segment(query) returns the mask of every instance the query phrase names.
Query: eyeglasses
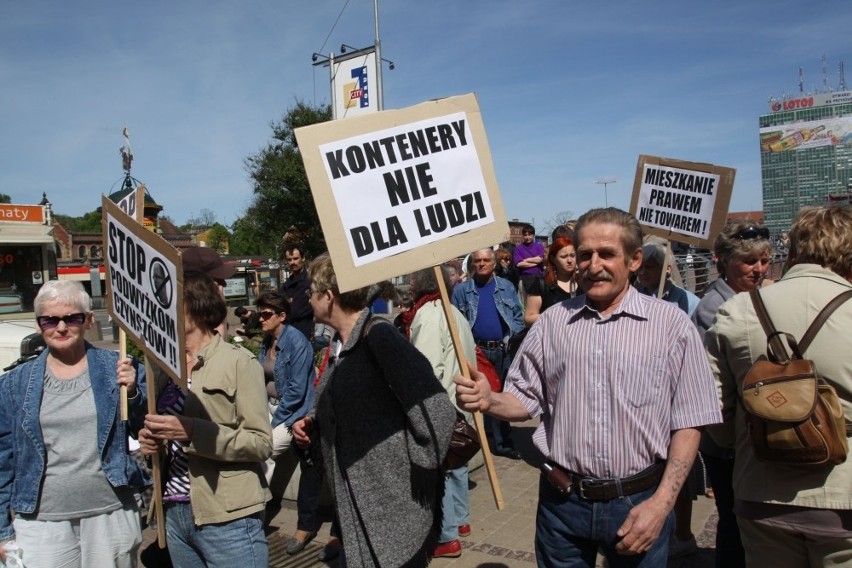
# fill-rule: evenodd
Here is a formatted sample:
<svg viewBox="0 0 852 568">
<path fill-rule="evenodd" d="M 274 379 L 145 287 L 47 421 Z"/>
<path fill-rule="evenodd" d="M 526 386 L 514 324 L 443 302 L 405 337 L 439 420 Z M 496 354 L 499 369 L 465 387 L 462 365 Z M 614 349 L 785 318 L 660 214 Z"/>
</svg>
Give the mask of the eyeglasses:
<svg viewBox="0 0 852 568">
<path fill-rule="evenodd" d="M 38 316 L 36 319 L 37 323 L 42 330 L 54 329 L 58 326 L 60 322 L 64 322 L 67 327 L 79 327 L 85 324 L 88 314 L 84 313 L 76 313 L 60 317 L 56 316 Z"/>
<path fill-rule="evenodd" d="M 264 320 L 268 319 L 275 315 L 276 312 L 275 312 L 271 310 L 262 310 L 264 311 L 259 311 L 259 317 Z"/>
<path fill-rule="evenodd" d="M 751 240 L 760 238 L 765 239 L 769 239 L 769 230 L 765 227 L 750 226 L 743 229 L 734 235 L 734 238 L 742 240 Z"/>
<path fill-rule="evenodd" d="M 315 294 L 319 294 L 323 293 L 323 291 L 315 290 L 311 288 L 310 289 L 306 289 L 305 292 L 306 296 L 310 299 L 312 299 Z"/>
</svg>

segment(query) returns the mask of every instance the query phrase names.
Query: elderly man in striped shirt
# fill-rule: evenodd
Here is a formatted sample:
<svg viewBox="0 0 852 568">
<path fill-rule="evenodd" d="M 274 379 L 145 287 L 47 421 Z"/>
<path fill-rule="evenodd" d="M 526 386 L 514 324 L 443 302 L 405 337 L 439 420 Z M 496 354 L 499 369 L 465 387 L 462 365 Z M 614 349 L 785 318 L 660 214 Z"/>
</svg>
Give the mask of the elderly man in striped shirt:
<svg viewBox="0 0 852 568">
<path fill-rule="evenodd" d="M 509 372 L 504 393 L 491 393 L 486 378 L 472 369 L 474 380 L 457 377 L 457 399 L 464 408 L 512 421 L 542 418 L 532 438 L 546 459 L 540 484 L 536 531 L 536 551 L 539 567 L 594 566 L 599 548 L 608 559 L 610 568 L 666 566 L 669 536 L 673 526 L 672 507 L 696 456 L 701 427 L 721 422 L 718 399 L 706 354 L 694 326 L 678 306 L 640 294 L 628 281 L 642 263 L 642 230 L 634 216 L 614 208 L 590 210 L 576 222 L 578 268 L 585 296 L 564 301 L 543 314 L 529 332 Z"/>
</svg>

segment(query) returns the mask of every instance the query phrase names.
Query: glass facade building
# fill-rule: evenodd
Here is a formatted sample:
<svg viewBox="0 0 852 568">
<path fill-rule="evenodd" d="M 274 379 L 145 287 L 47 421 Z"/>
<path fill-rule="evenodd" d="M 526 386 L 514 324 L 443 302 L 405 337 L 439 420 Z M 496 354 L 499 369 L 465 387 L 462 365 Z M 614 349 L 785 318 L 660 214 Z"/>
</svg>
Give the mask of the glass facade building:
<svg viewBox="0 0 852 568">
<path fill-rule="evenodd" d="M 759 117 L 763 204 L 765 222 L 774 236 L 788 230 L 801 207 L 828 203 L 829 195 L 840 195 L 852 192 L 852 91 L 840 91 L 796 98 L 788 98 L 770 101 L 770 114 Z"/>
</svg>

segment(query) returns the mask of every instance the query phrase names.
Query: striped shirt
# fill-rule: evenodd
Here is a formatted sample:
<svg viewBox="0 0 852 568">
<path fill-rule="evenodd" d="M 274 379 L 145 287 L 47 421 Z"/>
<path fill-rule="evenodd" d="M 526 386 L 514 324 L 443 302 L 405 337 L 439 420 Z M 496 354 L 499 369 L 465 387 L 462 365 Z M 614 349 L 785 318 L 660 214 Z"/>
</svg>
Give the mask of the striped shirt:
<svg viewBox="0 0 852 568">
<path fill-rule="evenodd" d="M 564 301 L 543 313 L 527 335 L 508 373 L 505 390 L 515 396 L 533 417 L 541 416 L 541 422 L 533 436 L 534 443 L 548 459 L 576 473 L 601 478 L 627 477 L 667 457 L 672 431 L 722 422 L 713 378 L 704 349 L 694 326 L 684 312 L 675 305 L 643 295 L 631 287 L 616 311 L 604 318 L 581 297 Z"/>
<path fill-rule="evenodd" d="M 185 502 L 189 500 L 190 488 L 188 473 L 188 458 L 180 442 L 172 440 L 168 442 L 168 458 L 167 479 L 165 483 L 164 497 L 165 501 Z M 187 394 L 174 381 L 170 380 L 157 399 L 157 408 L 159 415 L 182 416 Z M 188 386 L 191 386 L 191 378 L 188 378 Z"/>
</svg>

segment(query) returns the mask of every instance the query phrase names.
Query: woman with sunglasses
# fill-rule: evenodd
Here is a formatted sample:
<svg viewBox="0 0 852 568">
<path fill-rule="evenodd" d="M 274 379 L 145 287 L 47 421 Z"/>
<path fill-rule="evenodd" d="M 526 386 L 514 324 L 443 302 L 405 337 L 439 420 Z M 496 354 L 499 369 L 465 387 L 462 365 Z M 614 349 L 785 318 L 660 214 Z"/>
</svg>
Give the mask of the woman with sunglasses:
<svg viewBox="0 0 852 568">
<path fill-rule="evenodd" d="M 268 565 L 268 547 L 263 528 L 265 505 L 270 496 L 261 465 L 271 454 L 271 434 L 261 365 L 249 351 L 225 341 L 215 330 L 227 315 L 226 304 L 214 280 L 205 273 L 185 273 L 183 284 L 185 345 L 186 390 L 171 380 L 158 380 L 159 392 L 157 403 L 158 414 L 148 414 L 138 437 L 144 455 L 165 451 L 163 497 L 169 554 L 174 565 L 183 568 L 214 566 L 260 567 Z"/>
<path fill-rule="evenodd" d="M 301 331 L 289 324 L 291 306 L 288 298 L 274 291 L 262 293 L 255 302 L 264 338 L 260 348 L 259 358 L 266 380 L 271 420 L 273 449 L 271 458 L 266 462 L 265 473 L 267 481 L 271 487 L 276 458 L 290 449 L 292 445 L 292 426 L 295 421 L 305 416 L 312 406 L 315 374 L 312 346 Z M 298 516 L 296 533 L 286 548 L 287 554 L 295 554 L 302 550 L 317 534 L 316 512 L 318 505 L 322 479 L 317 467 L 307 462 L 304 454 L 298 453 L 301 473 L 297 497 Z"/>
<path fill-rule="evenodd" d="M 114 351 L 95 348 L 86 342 L 84 334 L 94 323 L 90 297 L 78 282 L 50 281 L 43 285 L 34 301 L 37 325 L 47 347 L 38 357 L 19 366 L 0 379 L 0 541 L 16 540 L 28 567 L 37 568 L 101 566 L 134 567 L 142 538 L 136 495 L 149 482 L 141 467 L 128 453 L 128 434 L 135 434 L 142 425 L 146 410 L 144 368 L 127 358 L 121 360 Z M 119 385 L 128 387 L 129 423 L 119 420 Z M 0 549 L 0 563 L 6 556 Z"/>
<path fill-rule="evenodd" d="M 703 340 L 705 333 L 712 325 L 719 307 L 736 294 L 753 290 L 762 283 L 770 267 L 771 249 L 768 229 L 749 222 L 728 223 L 715 240 L 714 251 L 719 277 L 707 288 L 692 317 Z M 745 567 L 744 553 L 735 515 L 733 511 L 734 501 L 732 481 L 734 457 L 732 449 L 723 448 L 714 443 L 707 433 L 703 433 L 700 448 L 714 494 L 719 518 L 716 541 L 716 567 Z"/>
</svg>

